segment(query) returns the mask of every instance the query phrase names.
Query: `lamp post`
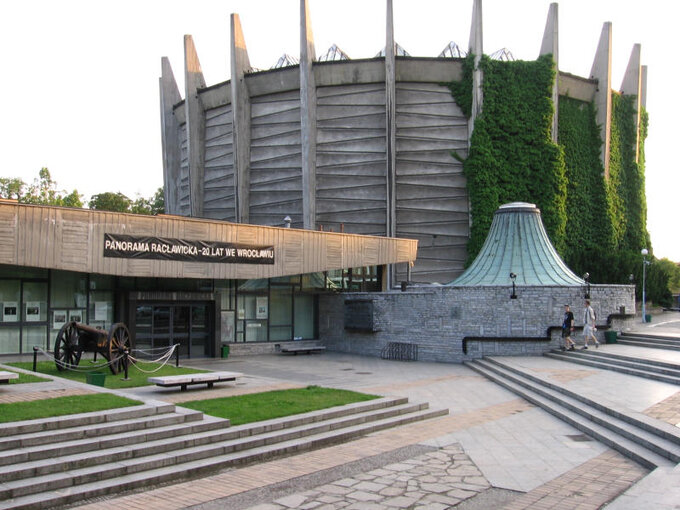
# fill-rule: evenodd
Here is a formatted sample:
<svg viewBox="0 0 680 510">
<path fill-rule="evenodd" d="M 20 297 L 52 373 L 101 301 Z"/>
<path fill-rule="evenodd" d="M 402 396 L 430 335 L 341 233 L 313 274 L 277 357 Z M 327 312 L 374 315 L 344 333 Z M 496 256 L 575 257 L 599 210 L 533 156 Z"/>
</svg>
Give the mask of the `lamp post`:
<svg viewBox="0 0 680 510">
<path fill-rule="evenodd" d="M 643 257 L 643 271 L 642 294 L 642 322 L 645 323 L 646 321 L 646 267 L 648 263 L 646 256 L 649 254 L 648 249 L 644 248 L 640 251 Z"/>
<path fill-rule="evenodd" d="M 583 276 L 584 281 L 585 279 L 586 285 L 586 292 L 584 298 L 586 299 L 590 299 L 590 287 L 589 278 L 590 276 L 588 272 L 586 272 Z"/>
<path fill-rule="evenodd" d="M 516 291 L 515 280 L 517 276 L 515 273 L 511 272 L 509 276 L 512 281 L 512 290 L 511 299 L 517 299 Z"/>
</svg>

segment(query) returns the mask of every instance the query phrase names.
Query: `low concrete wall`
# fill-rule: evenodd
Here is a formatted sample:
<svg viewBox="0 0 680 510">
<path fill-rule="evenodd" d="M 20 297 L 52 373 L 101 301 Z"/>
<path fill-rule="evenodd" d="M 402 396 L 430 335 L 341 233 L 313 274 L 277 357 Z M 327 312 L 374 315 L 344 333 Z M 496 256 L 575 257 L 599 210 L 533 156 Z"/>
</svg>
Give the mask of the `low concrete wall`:
<svg viewBox="0 0 680 510">
<path fill-rule="evenodd" d="M 319 338 L 328 350 L 378 357 L 389 342 L 417 343 L 419 361 L 459 362 L 487 355 L 539 355 L 560 345 L 560 331 L 548 329 L 561 325 L 564 311 L 563 304 L 571 304 L 577 326 L 583 324 L 584 287 L 517 287 L 517 299 L 511 299 L 512 287 L 452 287 L 424 286 L 409 288 L 406 292 L 362 293 L 323 295 L 319 297 Z M 634 287 L 629 285 L 590 285 L 591 303 L 596 313 L 598 325 L 606 326 L 608 316 L 621 313 L 623 306 L 627 314 L 635 313 Z M 626 330 L 626 314 L 612 323 L 612 328 L 618 331 Z M 357 309 L 356 301 L 365 303 L 359 318 L 353 316 Z M 604 327 L 597 333 L 604 341 Z M 582 334 L 579 330 L 575 340 L 582 341 Z M 365 322 L 367 314 L 371 315 L 370 323 Z M 464 338 L 467 352 L 463 352 Z"/>
</svg>

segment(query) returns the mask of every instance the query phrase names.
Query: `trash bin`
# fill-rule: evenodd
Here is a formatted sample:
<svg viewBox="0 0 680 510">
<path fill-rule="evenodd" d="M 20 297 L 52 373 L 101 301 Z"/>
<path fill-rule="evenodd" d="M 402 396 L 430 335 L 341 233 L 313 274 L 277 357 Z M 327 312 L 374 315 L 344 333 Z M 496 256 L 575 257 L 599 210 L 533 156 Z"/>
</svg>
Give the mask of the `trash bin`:
<svg viewBox="0 0 680 510">
<path fill-rule="evenodd" d="M 645 317 L 645 321 L 646 323 L 650 323 L 652 322 L 652 318 L 651 314 L 646 314 Z"/>
<path fill-rule="evenodd" d="M 606 331 L 604 332 L 605 342 L 607 344 L 612 344 L 617 343 L 617 332 L 615 331 Z"/>
<path fill-rule="evenodd" d="M 230 349 L 229 346 L 230 345 L 223 345 L 221 348 L 221 358 L 228 358 Z"/>
<path fill-rule="evenodd" d="M 105 383 L 106 374 L 99 372 L 92 372 L 86 374 L 86 383 L 99 386 L 104 387 Z"/>
</svg>

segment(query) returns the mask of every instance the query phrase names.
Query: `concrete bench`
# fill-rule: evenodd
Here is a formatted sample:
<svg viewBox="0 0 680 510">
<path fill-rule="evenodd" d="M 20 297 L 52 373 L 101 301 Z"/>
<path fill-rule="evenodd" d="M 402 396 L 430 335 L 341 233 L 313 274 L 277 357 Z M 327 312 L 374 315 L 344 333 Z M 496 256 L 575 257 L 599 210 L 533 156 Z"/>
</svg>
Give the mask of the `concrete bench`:
<svg viewBox="0 0 680 510">
<path fill-rule="evenodd" d="M 19 374 L 12 372 L 4 371 L 0 371 L 0 383 L 8 383 L 12 379 L 17 379 L 19 376 Z"/>
<path fill-rule="evenodd" d="M 200 384 L 207 384 L 207 388 L 212 388 L 215 383 L 233 381 L 244 374 L 233 372 L 211 372 L 209 373 L 202 373 L 167 376 L 149 377 L 148 381 L 159 386 L 166 387 L 181 386 L 181 391 L 185 391 L 189 385 Z"/>
<path fill-rule="evenodd" d="M 278 344 L 276 346 L 277 352 L 285 354 L 292 354 L 296 355 L 300 353 L 310 354 L 314 352 L 322 352 L 326 350 L 326 346 L 316 345 L 286 345 L 282 346 Z"/>
</svg>

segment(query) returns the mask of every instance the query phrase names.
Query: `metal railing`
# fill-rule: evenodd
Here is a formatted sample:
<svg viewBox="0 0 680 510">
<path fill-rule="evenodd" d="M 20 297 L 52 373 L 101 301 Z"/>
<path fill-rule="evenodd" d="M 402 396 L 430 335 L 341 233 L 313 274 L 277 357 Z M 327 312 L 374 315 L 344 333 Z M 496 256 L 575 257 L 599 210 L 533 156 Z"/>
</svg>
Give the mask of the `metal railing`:
<svg viewBox="0 0 680 510">
<path fill-rule="evenodd" d="M 381 350 L 381 358 L 384 359 L 404 361 L 418 361 L 418 344 L 395 342 L 391 342 Z"/>
</svg>

